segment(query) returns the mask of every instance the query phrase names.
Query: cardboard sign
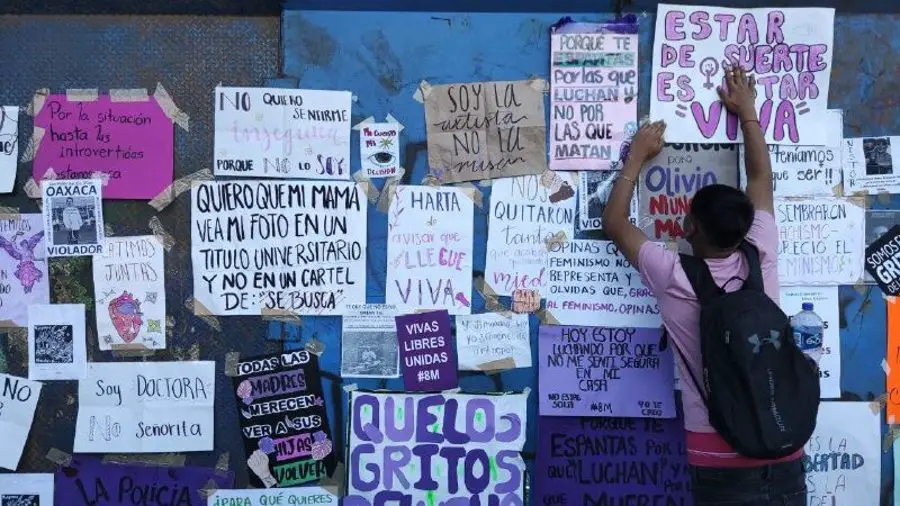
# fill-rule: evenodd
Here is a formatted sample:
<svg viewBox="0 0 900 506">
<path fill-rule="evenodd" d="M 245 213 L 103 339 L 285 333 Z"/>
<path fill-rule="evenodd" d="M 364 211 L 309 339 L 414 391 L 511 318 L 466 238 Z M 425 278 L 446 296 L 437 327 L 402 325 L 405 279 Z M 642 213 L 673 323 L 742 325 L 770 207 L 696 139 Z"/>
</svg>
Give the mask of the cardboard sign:
<svg viewBox="0 0 900 506">
<path fill-rule="evenodd" d="M 0 467 L 14 471 L 16 470 L 31 428 L 37 403 L 39 399 L 42 385 L 41 383 L 0 373 L 0 430 L 3 436 L 0 440 Z M 7 475 L 0 474 L 0 478 Z"/>
<path fill-rule="evenodd" d="M 761 127 L 768 144 L 823 145 L 827 144 L 826 116 L 833 53 L 834 9 L 806 8 L 779 8 L 737 9 L 659 4 L 654 40 L 651 100 L 651 120 L 665 120 L 668 126 L 666 134 L 668 142 L 742 143 L 743 136 L 737 116 L 727 112 L 715 88 L 725 85 L 725 63 L 736 65 L 757 76 L 756 106 Z"/>
<path fill-rule="evenodd" d="M 102 202 L 103 194 L 101 181 L 96 179 L 73 180 L 63 180 L 45 181 L 41 182 L 46 251 L 49 257 L 70 256 L 100 256 L 104 251 L 105 237 Z"/>
<path fill-rule="evenodd" d="M 843 162 L 845 167 L 844 194 L 849 195 L 861 192 L 874 194 L 883 193 L 900 194 L 900 167 L 895 169 L 894 160 L 900 161 L 900 137 L 868 137 L 860 138 L 843 139 Z"/>
<path fill-rule="evenodd" d="M 350 179 L 351 92 L 344 91 L 235 87 L 216 87 L 215 95 L 214 175 L 221 176 L 320 179 Z"/>
<path fill-rule="evenodd" d="M 229 490 L 219 489 L 215 491 L 208 497 L 206 506 L 259 506 L 320 505 L 325 506 L 338 504 L 339 499 L 336 495 L 321 487 L 300 487 L 296 488 L 279 489 L 274 491 L 264 490 Z"/>
<path fill-rule="evenodd" d="M 12 193 L 15 182 L 18 160 L 18 134 L 19 120 L 18 122 L 19 108 L 16 106 L 0 106 L 0 193 Z"/>
<path fill-rule="evenodd" d="M 360 136 L 360 158 L 361 168 L 369 178 L 382 178 L 402 175 L 400 168 L 400 159 L 399 136 L 402 126 L 397 123 L 372 123 L 363 123 L 359 128 Z"/>
<path fill-rule="evenodd" d="M 885 234 L 866 248 L 865 259 L 865 268 L 878 284 L 881 289 L 887 296 L 900 296 L 900 225 L 895 225 Z"/>
<path fill-rule="evenodd" d="M 455 350 L 449 315 L 446 310 L 398 316 L 395 319 L 400 350 L 401 368 L 406 391 L 441 391 L 457 387 L 457 368 Z"/>
<path fill-rule="evenodd" d="M 43 222 L 40 214 L 19 214 L 17 215 L 0 215 L 0 321 L 10 321 L 19 326 L 27 326 L 28 306 L 35 304 L 50 304 L 49 278 Z"/>
</svg>

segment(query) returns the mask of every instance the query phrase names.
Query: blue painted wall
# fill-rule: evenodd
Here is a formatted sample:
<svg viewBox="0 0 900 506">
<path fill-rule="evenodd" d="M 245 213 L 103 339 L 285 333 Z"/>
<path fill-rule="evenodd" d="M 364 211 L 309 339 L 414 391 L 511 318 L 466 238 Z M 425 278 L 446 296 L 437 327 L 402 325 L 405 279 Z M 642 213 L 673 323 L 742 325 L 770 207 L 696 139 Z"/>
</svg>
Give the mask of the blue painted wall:
<svg viewBox="0 0 900 506">
<path fill-rule="evenodd" d="M 411 98 L 420 80 L 436 83 L 523 79 L 536 75 L 546 78 L 549 65 L 549 26 L 565 14 L 582 21 L 610 20 L 613 14 L 535 13 L 488 13 L 303 11 L 287 9 L 282 18 L 285 85 L 298 84 L 303 88 L 348 89 L 355 93 L 354 122 L 373 115 L 379 120 L 389 112 L 405 125 L 402 158 L 408 172 L 402 183 L 418 184 L 427 172 L 423 106 Z M 900 38 L 896 37 L 900 15 L 838 15 L 835 28 L 836 51 L 829 106 L 845 110 L 845 136 L 897 134 L 900 130 L 896 71 L 900 68 Z M 840 288 L 843 400 L 871 400 L 885 392 L 885 377 L 879 365 L 885 354 L 886 311 L 880 291 L 846 286 Z M 305 318 L 303 328 L 279 323 L 269 324 L 269 339 L 296 341 L 300 346 L 314 337 L 326 345 L 322 363 L 325 373 L 325 390 L 332 393 L 329 416 L 334 428 L 346 427 L 345 397 L 339 376 L 340 324 L 338 318 Z M 369 212 L 368 302 L 383 302 L 386 266 L 385 251 L 386 217 L 372 206 Z M 520 369 L 493 376 L 463 372 L 460 382 L 466 392 L 536 389 L 536 369 Z M 637 1 L 637 10 L 652 9 L 643 16 L 639 14 L 641 88 L 649 90 L 652 31 L 655 21 L 652 2 Z M 484 270 L 487 217 L 484 208 L 475 208 L 475 276 Z M 537 424 L 536 402 L 532 402 L 529 414 L 529 436 L 525 451 L 526 462 L 533 463 Z M 883 504 L 889 504 L 893 485 L 893 462 L 889 451 L 883 458 Z M 403 389 L 401 380 L 353 380 L 362 388 Z M 900 198 L 870 200 L 872 208 L 900 208 Z M 290 0 L 289 6 L 328 8 L 329 3 Z M 646 115 L 649 109 L 649 93 L 640 93 L 639 115 Z M 895 2 L 867 2 L 868 7 L 884 10 Z M 484 300 L 474 293 L 474 309 L 482 313 Z M 532 316 L 532 341 L 536 343 L 537 320 Z M 719 1 L 721 5 L 747 5 L 739 1 Z M 339 446 L 343 448 L 341 429 L 335 431 Z M 358 169 L 357 152 L 351 166 Z M 480 187 L 487 198 L 491 188 Z"/>
</svg>

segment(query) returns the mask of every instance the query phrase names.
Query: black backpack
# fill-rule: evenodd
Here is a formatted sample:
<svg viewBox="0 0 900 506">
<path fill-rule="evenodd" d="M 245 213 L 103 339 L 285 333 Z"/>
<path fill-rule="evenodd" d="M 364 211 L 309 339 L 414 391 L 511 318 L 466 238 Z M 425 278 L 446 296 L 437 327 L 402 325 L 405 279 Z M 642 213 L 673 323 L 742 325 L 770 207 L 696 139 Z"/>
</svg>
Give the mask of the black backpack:
<svg viewBox="0 0 900 506">
<path fill-rule="evenodd" d="M 810 438 L 815 428 L 820 396 L 820 389 L 817 369 L 795 344 L 789 318 L 765 292 L 758 250 L 745 241 L 739 248 L 748 259 L 749 273 L 741 289 L 728 294 L 716 284 L 704 260 L 681 254 L 681 263 L 700 303 L 700 335 L 703 389 L 691 370 L 690 376 L 706 404 L 710 423 L 724 439 L 743 456 L 762 459 L 775 459 L 787 456 L 802 448 Z"/>
</svg>

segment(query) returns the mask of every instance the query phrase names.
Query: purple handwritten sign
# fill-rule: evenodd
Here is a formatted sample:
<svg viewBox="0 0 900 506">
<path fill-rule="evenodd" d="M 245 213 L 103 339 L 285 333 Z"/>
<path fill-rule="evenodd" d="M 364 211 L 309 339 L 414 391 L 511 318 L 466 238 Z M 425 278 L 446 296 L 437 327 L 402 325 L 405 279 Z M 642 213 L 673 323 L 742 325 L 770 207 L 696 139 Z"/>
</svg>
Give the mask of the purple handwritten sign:
<svg viewBox="0 0 900 506">
<path fill-rule="evenodd" d="M 55 477 L 55 506 L 101 506 L 149 504 L 195 506 L 206 506 L 207 501 L 201 490 L 206 489 L 231 488 L 235 483 L 232 471 L 220 473 L 212 469 L 197 467 L 151 467 L 140 465 L 105 464 L 96 458 L 79 456 L 74 458 L 70 464 L 59 469 Z"/>
<path fill-rule="evenodd" d="M 401 368 L 406 391 L 440 391 L 458 387 L 456 356 L 448 310 L 430 312 L 399 316 L 395 318 L 398 339 L 400 347 Z"/>
<path fill-rule="evenodd" d="M 70 102 L 65 95 L 50 95 L 34 121 L 35 127 L 45 129 L 33 162 L 33 177 L 40 181 L 51 167 L 58 179 L 106 179 L 108 183 L 103 190 L 103 199 L 151 199 L 172 183 L 173 173 L 174 128 L 171 120 L 166 116 L 155 98 L 142 102 L 112 102 L 108 95 L 101 96 L 94 102 Z"/>
<path fill-rule="evenodd" d="M 672 352 L 669 347 L 661 349 L 661 329 L 558 326 L 541 325 L 539 335 L 539 409 L 541 415 L 562 416 L 615 416 L 661 418 L 676 417 L 674 393 L 674 368 Z"/>
<path fill-rule="evenodd" d="M 535 503 L 540 506 L 649 505 L 670 505 L 691 506 L 692 500 L 685 447 L 683 423 L 681 419 L 660 420 L 648 419 L 592 417 L 540 417 L 538 424 L 538 446 L 535 467 Z"/>
</svg>

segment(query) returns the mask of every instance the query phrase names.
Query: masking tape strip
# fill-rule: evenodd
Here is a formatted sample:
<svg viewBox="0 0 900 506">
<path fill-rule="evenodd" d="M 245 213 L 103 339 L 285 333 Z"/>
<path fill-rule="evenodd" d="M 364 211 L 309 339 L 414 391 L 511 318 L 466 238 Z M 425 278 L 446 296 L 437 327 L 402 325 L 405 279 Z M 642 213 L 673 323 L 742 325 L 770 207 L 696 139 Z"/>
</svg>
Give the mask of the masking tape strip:
<svg viewBox="0 0 900 506">
<path fill-rule="evenodd" d="M 547 252 L 552 252 L 559 251 L 562 247 L 568 240 L 568 238 L 564 230 L 560 230 L 560 231 L 545 240 L 545 244 Z"/>
<path fill-rule="evenodd" d="M 93 102 L 98 100 L 99 96 L 99 90 L 95 88 L 93 89 L 66 89 L 66 99 L 70 102 Z"/>
<path fill-rule="evenodd" d="M 478 369 L 490 375 L 499 373 L 508 370 L 517 368 L 515 361 L 512 357 L 507 357 L 505 358 L 476 365 Z"/>
<path fill-rule="evenodd" d="M 45 128 L 36 126 L 33 129 L 33 133 L 28 142 L 22 150 L 20 157 L 20 162 L 28 162 L 33 160 L 45 134 Z"/>
<path fill-rule="evenodd" d="M 237 352 L 229 352 L 225 354 L 224 371 L 226 376 L 233 377 L 237 376 L 238 374 L 237 368 L 240 361 L 240 354 Z"/>
<path fill-rule="evenodd" d="M 294 312 L 282 309 L 268 308 L 263 307 L 261 311 L 262 319 L 266 321 L 278 321 L 300 325 L 302 325 L 302 319 Z"/>
<path fill-rule="evenodd" d="M 358 171 L 352 175 L 358 186 L 365 194 L 370 204 L 375 204 L 378 200 L 380 194 L 378 190 L 368 177 L 363 171 Z"/>
<path fill-rule="evenodd" d="M 20 328 L 21 326 L 15 322 L 11 320 L 3 320 L 1 321 L 0 322 L 0 328 L 5 329 L 7 329 Z"/>
<path fill-rule="evenodd" d="M 101 181 L 102 188 L 108 186 L 110 179 L 110 175 L 107 173 L 99 171 L 95 171 L 91 173 L 90 179 L 97 179 Z"/>
<path fill-rule="evenodd" d="M 844 192 L 843 188 L 843 183 L 838 183 L 832 188 L 832 192 L 833 196 L 838 197 L 843 197 L 843 192 Z"/>
<path fill-rule="evenodd" d="M 105 223 L 104 224 L 104 234 L 107 236 L 111 237 L 115 235 L 114 230 L 111 224 L 107 222 Z"/>
<path fill-rule="evenodd" d="M 18 208 L 9 207 L 5 206 L 0 206 L 0 215 L 8 216 L 9 217 L 14 218 L 20 215 L 20 212 Z"/>
<path fill-rule="evenodd" d="M 146 357 L 153 356 L 157 350 L 149 348 L 139 343 L 128 343 L 122 344 L 116 343 L 111 345 L 111 352 L 114 357 L 119 358 L 142 357 Z"/>
<path fill-rule="evenodd" d="M 31 102 L 27 107 L 25 113 L 33 117 L 37 116 L 43 108 L 50 93 L 49 88 L 41 88 L 36 90 Z"/>
<path fill-rule="evenodd" d="M 534 90 L 543 93 L 549 93 L 550 89 L 549 82 L 541 78 L 534 74 L 527 82 L 530 87 Z"/>
<path fill-rule="evenodd" d="M 157 83 L 156 89 L 153 95 L 163 111 L 170 120 L 185 130 L 189 132 L 189 116 L 183 111 L 179 109 L 169 94 L 161 83 Z"/>
<path fill-rule="evenodd" d="M 352 384 L 345 385 L 343 388 L 344 391 L 349 393 L 358 389 L 358 385 L 356 383 L 352 383 Z"/>
<path fill-rule="evenodd" d="M 225 452 L 220 454 L 218 458 L 215 466 L 215 470 L 217 474 L 222 475 L 226 475 L 230 467 L 230 452 Z"/>
<path fill-rule="evenodd" d="M 461 388 L 459 387 L 454 387 L 456 388 L 447 389 L 442 391 L 443 394 L 457 394 L 461 392 Z"/>
<path fill-rule="evenodd" d="M 72 459 L 72 455 L 68 453 L 58 449 L 54 447 L 51 447 L 47 454 L 45 458 L 50 461 L 62 466 L 67 466 L 71 465 Z"/>
<path fill-rule="evenodd" d="M 305 350 L 317 356 L 321 356 L 325 350 L 325 345 L 322 341 L 315 337 L 312 337 L 304 346 Z"/>
<path fill-rule="evenodd" d="M 475 204 L 477 207 L 482 208 L 483 204 L 484 195 L 473 183 L 469 182 L 464 182 L 455 186 L 464 192 Z"/>
<path fill-rule="evenodd" d="M 149 95 L 146 88 L 138 88 L 134 89 L 110 89 L 109 94 L 111 102 L 145 102 L 149 101 Z"/>
<path fill-rule="evenodd" d="M 157 216 L 153 216 L 148 223 L 148 226 L 151 230 L 154 236 L 162 243 L 166 252 L 170 251 L 172 247 L 176 244 L 175 239 L 165 230 Z"/>
<path fill-rule="evenodd" d="M 200 358 L 200 348 L 199 343 L 195 343 L 188 347 L 183 348 L 181 347 L 173 347 L 172 352 L 175 361 L 198 361 Z"/>
<path fill-rule="evenodd" d="M 388 113 L 385 118 L 385 122 L 390 123 L 394 123 L 398 125 L 397 129 L 398 133 L 402 132 L 405 128 L 405 126 L 390 113 Z"/>
<path fill-rule="evenodd" d="M 41 190 L 40 187 L 32 177 L 27 180 L 23 186 L 23 191 L 30 199 L 38 200 L 42 198 Z"/>
<path fill-rule="evenodd" d="M 531 388 L 529 387 L 525 387 L 522 392 L 522 393 L 526 398 L 526 400 L 529 396 L 531 391 Z"/>
<path fill-rule="evenodd" d="M 417 87 L 416 91 L 412 98 L 416 101 L 423 104 L 428 98 L 432 92 L 432 86 L 426 80 L 422 80 Z"/>
<path fill-rule="evenodd" d="M 429 186 L 434 187 L 441 186 L 441 182 L 433 173 L 429 173 L 421 180 L 420 184 L 424 186 Z"/>
<path fill-rule="evenodd" d="M 357 131 L 361 130 L 364 124 L 372 123 L 376 122 L 373 116 L 369 116 L 358 123 L 352 126 L 351 130 L 355 130 Z"/>
<path fill-rule="evenodd" d="M 483 276 L 479 276 L 474 279 L 473 286 L 482 296 L 485 302 L 485 309 L 489 312 L 500 313 L 506 315 L 510 313 L 510 310 L 499 301 L 499 297 L 495 290 L 488 284 Z"/>
<path fill-rule="evenodd" d="M 879 397 L 869 403 L 869 406 L 873 414 L 878 414 L 886 405 L 887 395 L 886 393 L 879 396 Z"/>
<path fill-rule="evenodd" d="M 541 309 L 535 313 L 539 320 L 543 323 L 549 325 L 559 325 L 560 323 L 550 311 L 545 308 Z"/>
<path fill-rule="evenodd" d="M 891 425 L 888 430 L 888 432 L 882 443 L 882 449 L 883 453 L 886 453 L 892 448 L 894 441 L 900 437 L 900 427 L 894 426 L 896 425 Z"/>
<path fill-rule="evenodd" d="M 886 375 L 890 375 L 891 369 L 888 363 L 887 363 L 886 359 L 883 358 L 881 362 L 881 367 L 885 374 Z"/>
<path fill-rule="evenodd" d="M 215 330 L 221 332 L 221 327 L 217 317 L 211 314 L 207 308 L 201 303 L 195 300 L 193 296 L 190 296 L 185 302 L 185 307 Z"/>
<path fill-rule="evenodd" d="M 108 454 L 103 457 L 102 462 L 106 464 L 141 465 L 167 467 L 184 467 L 186 462 L 186 458 L 185 454 L 165 453 L 158 454 Z"/>
<path fill-rule="evenodd" d="M 380 195 L 376 206 L 377 210 L 383 213 L 388 213 L 396 189 L 399 184 L 399 180 L 394 177 L 387 179 L 383 189 Z"/>
<path fill-rule="evenodd" d="M 191 187 L 194 181 L 209 181 L 214 179 L 209 169 L 203 169 L 187 175 L 174 181 L 147 203 L 159 212 L 169 205 L 179 196 Z"/>
<path fill-rule="evenodd" d="M 490 179 L 483 179 L 485 180 L 480 180 L 477 182 L 478 186 L 485 187 L 491 187 L 494 180 Z"/>
</svg>

